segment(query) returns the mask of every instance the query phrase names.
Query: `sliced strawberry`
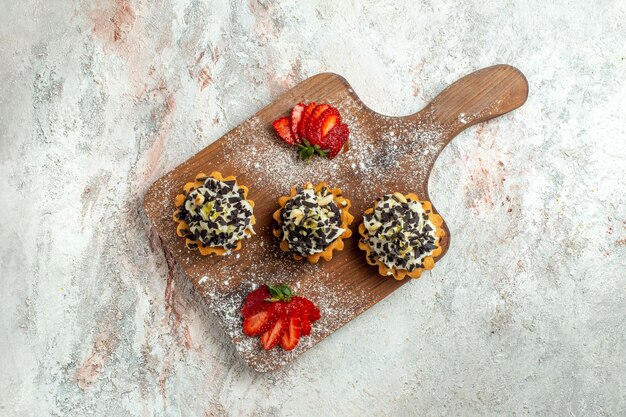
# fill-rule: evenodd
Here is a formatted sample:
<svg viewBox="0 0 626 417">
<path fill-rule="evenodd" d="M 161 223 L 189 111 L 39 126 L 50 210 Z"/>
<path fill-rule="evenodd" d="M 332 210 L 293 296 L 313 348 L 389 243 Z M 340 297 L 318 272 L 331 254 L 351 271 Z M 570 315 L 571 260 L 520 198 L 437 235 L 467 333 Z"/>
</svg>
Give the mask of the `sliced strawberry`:
<svg viewBox="0 0 626 417">
<path fill-rule="evenodd" d="M 324 138 L 328 134 L 330 130 L 334 128 L 336 125 L 341 123 L 341 117 L 337 109 L 333 108 L 332 107 L 333 113 L 325 116 L 321 123 L 321 137 Z M 328 108 L 325 112 L 328 112 Z"/>
<path fill-rule="evenodd" d="M 294 349 L 298 343 L 300 338 L 301 330 L 301 321 L 300 317 L 299 312 L 295 311 L 290 314 L 289 319 L 288 325 L 286 330 L 283 334 L 280 340 L 280 344 L 282 348 L 289 351 Z"/>
<path fill-rule="evenodd" d="M 312 329 L 311 322 L 308 312 L 304 311 L 302 311 L 300 316 L 301 320 L 301 334 L 302 336 L 306 336 L 310 334 Z"/>
<path fill-rule="evenodd" d="M 319 309 L 315 305 L 311 303 L 311 307 L 309 310 L 309 318 L 311 322 L 313 322 L 318 320 L 321 318 L 321 314 Z"/>
<path fill-rule="evenodd" d="M 331 160 L 339 153 L 348 139 L 349 133 L 349 127 L 345 124 L 339 124 L 334 127 L 326 136 L 323 140 L 324 145 L 319 145 L 324 148 L 329 150 L 328 156 Z"/>
<path fill-rule="evenodd" d="M 320 316 L 320 312 L 313 302 L 303 297 L 298 296 L 294 298 L 292 304 L 294 304 L 299 310 L 302 316 L 306 315 L 310 321 L 315 321 L 319 320 Z"/>
<path fill-rule="evenodd" d="M 289 304 L 283 301 L 278 301 L 276 302 L 271 302 L 272 305 L 271 305 L 270 309 L 272 313 L 273 314 L 277 317 L 286 316 L 288 316 L 290 308 Z"/>
<path fill-rule="evenodd" d="M 262 286 L 248 294 L 245 300 L 241 310 L 242 314 L 244 318 L 248 317 L 268 308 L 273 304 L 265 300 L 271 296 L 266 285 L 262 285 Z"/>
<path fill-rule="evenodd" d="M 318 144 L 317 142 L 313 142 L 313 135 L 314 137 L 313 130 L 314 126 L 317 119 L 324 111 L 330 107 L 328 104 L 318 104 L 308 118 L 305 128 L 305 136 L 309 141 L 313 145 Z"/>
<path fill-rule="evenodd" d="M 311 317 L 313 317 L 314 321 L 320 319 L 320 313 L 316 306 L 309 300 L 303 297 L 295 297 L 293 303 L 299 311 L 301 322 L 301 336 L 308 336 L 311 332 L 312 323 Z"/>
<path fill-rule="evenodd" d="M 324 140 L 322 140 L 333 127 L 341 122 L 341 119 L 338 110 L 332 107 L 328 107 L 312 122 L 313 124 L 310 130 L 309 142 L 313 144 L 318 144 L 323 147 Z"/>
<path fill-rule="evenodd" d="M 290 121 L 290 126 L 293 138 L 296 143 L 300 143 L 300 139 L 298 131 L 299 124 L 302 118 L 302 115 L 306 107 L 303 103 L 299 103 L 291 110 Z"/>
<path fill-rule="evenodd" d="M 295 144 L 295 139 L 292 134 L 291 129 L 291 122 L 290 117 L 284 117 L 274 121 L 272 124 L 276 132 L 286 143 L 291 144 Z"/>
<path fill-rule="evenodd" d="M 249 336 L 254 336 L 263 333 L 267 331 L 275 325 L 276 317 L 273 312 L 268 309 L 259 312 L 244 319 L 243 328 L 243 333 Z"/>
<path fill-rule="evenodd" d="M 301 140 L 305 135 L 305 130 L 306 124 L 310 115 L 313 111 L 317 105 L 315 102 L 311 102 L 313 103 L 308 104 L 302 114 L 300 122 L 298 128 L 298 133 Z"/>
<path fill-rule="evenodd" d="M 249 336 L 260 335 L 261 347 L 266 350 L 273 349 L 279 342 L 284 350 L 293 350 L 299 342 L 300 337 L 311 333 L 312 323 L 320 318 L 320 311 L 311 301 L 303 297 L 296 296 L 291 288 L 283 283 L 276 285 L 264 285 L 248 294 L 241 309 L 244 316 L 243 333 Z"/>
<path fill-rule="evenodd" d="M 261 343 L 263 350 L 269 350 L 276 346 L 279 342 L 283 334 L 287 328 L 287 320 L 285 316 L 280 316 L 277 320 L 273 326 L 268 330 L 263 333 L 260 338 Z"/>
<path fill-rule="evenodd" d="M 341 136 L 336 134 L 331 133 L 325 137 L 325 142 L 324 147 L 329 151 L 327 155 L 330 160 L 337 156 L 343 147 L 345 142 Z"/>
</svg>

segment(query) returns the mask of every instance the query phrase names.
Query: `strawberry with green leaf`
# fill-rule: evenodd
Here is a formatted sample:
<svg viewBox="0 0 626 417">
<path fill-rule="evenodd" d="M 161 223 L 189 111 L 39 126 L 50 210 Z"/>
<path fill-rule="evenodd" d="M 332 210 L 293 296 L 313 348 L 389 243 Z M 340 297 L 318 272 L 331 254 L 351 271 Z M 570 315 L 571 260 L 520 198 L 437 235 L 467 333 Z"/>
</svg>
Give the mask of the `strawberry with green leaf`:
<svg viewBox="0 0 626 417">
<path fill-rule="evenodd" d="M 279 285 L 264 285 L 248 294 L 243 304 L 241 311 L 244 318 L 243 333 L 249 336 L 260 336 L 262 349 L 269 350 L 280 344 L 284 350 L 293 350 L 297 345 L 301 336 L 310 335 L 312 323 L 320 319 L 320 311 L 311 301 L 301 296 L 297 296 L 289 286 L 281 284 Z"/>
<path fill-rule="evenodd" d="M 340 112 L 334 107 L 325 103 L 318 104 L 314 103 L 307 104 L 299 103 L 292 110 L 290 116 L 280 118 L 273 122 L 273 126 L 276 132 L 287 144 L 297 146 L 299 158 L 308 162 L 314 156 L 327 157 L 331 160 L 338 155 L 343 148 L 349 137 L 349 127 L 342 122 Z"/>
</svg>

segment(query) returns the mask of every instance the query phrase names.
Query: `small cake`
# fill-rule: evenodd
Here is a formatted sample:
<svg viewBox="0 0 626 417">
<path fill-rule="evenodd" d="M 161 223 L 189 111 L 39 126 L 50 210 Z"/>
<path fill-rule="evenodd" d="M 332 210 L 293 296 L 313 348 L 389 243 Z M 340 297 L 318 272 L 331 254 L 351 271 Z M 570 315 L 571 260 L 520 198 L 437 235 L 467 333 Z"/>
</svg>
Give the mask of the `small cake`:
<svg viewBox="0 0 626 417">
<path fill-rule="evenodd" d="M 278 228 L 274 229 L 274 236 L 281 238 L 280 245 L 281 250 L 291 253 L 296 260 L 306 257 L 310 263 L 315 264 L 322 258 L 327 261 L 332 260 L 332 252 L 335 250 L 342 251 L 344 246 L 343 240 L 353 235 L 349 227 L 354 218 L 349 212 L 350 201 L 342 197 L 342 190 L 335 188 L 331 189 L 324 181 L 315 186 L 308 184 L 301 188 L 292 188 L 290 196 L 284 196 L 277 199 L 280 207 L 272 216 L 278 224 Z"/>
<path fill-rule="evenodd" d="M 214 172 L 207 176 L 202 173 L 197 175 L 194 182 L 187 183 L 182 194 L 177 195 L 175 200 L 176 208 L 173 217 L 177 225 L 177 235 L 185 238 L 186 247 L 190 249 L 198 249 L 202 255 L 208 255 L 212 253 L 219 255 L 228 255 L 233 251 L 241 249 L 243 239 L 249 238 L 254 232 L 253 227 L 255 220 L 253 213 L 254 202 L 247 199 L 248 193 L 248 188 L 238 184 L 233 176 L 223 178 L 219 172 Z"/>
<path fill-rule="evenodd" d="M 440 239 L 446 234 L 442 228 L 443 219 L 433 211 L 429 201 L 420 201 L 416 195 L 411 193 L 406 195 L 397 192 L 377 199 L 373 207 L 366 210 L 363 217 L 363 222 L 359 227 L 360 238 L 359 247 L 366 252 L 366 259 L 369 264 L 378 266 L 379 273 L 384 276 L 391 276 L 400 281 L 407 276 L 418 279 L 423 270 L 431 270 L 434 265 L 434 258 L 441 254 Z"/>
</svg>

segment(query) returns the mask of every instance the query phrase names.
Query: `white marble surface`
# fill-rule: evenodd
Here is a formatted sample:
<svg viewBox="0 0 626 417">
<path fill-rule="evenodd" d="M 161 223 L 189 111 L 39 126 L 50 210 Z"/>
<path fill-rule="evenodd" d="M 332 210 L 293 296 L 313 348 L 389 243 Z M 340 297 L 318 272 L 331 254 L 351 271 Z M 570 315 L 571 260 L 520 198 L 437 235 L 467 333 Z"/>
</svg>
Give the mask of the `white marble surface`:
<svg viewBox="0 0 626 417">
<path fill-rule="evenodd" d="M 3 293 L 0 317 L 0 416 L 460 416 L 626 416 L 626 9 L 625 1 L 390 1 L 251 1 L 247 3 L 193 0 L 99 0 L 89 1 L 1 0 L 0 17 L 0 281 Z M 454 234 L 451 249 L 429 277 L 410 283 L 314 348 L 289 367 L 272 374 L 256 374 L 245 367 L 197 295 L 184 280 L 171 276 L 160 248 L 150 248 L 141 201 L 145 190 L 155 179 L 213 141 L 299 81 L 318 72 L 333 71 L 344 75 L 370 108 L 397 116 L 417 111 L 447 84 L 473 70 L 496 63 L 509 63 L 523 70 L 530 82 L 530 98 L 522 109 L 462 133 L 440 157 L 431 180 L 432 197 Z"/>
</svg>

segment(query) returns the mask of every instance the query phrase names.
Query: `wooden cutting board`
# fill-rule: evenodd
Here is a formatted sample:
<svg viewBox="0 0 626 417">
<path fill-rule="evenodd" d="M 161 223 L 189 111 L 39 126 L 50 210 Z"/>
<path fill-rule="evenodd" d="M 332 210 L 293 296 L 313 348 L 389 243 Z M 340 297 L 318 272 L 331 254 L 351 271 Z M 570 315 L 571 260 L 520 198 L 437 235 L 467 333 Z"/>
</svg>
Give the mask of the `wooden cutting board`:
<svg viewBox="0 0 626 417">
<path fill-rule="evenodd" d="M 257 371 L 268 371 L 286 364 L 407 282 L 379 276 L 376 268 L 366 264 L 363 252 L 358 249 L 358 226 L 362 220 L 362 214 L 378 196 L 396 191 L 403 193 L 413 192 L 423 199 L 429 199 L 428 188 L 429 175 L 437 157 L 450 140 L 467 127 L 506 113 L 524 104 L 527 98 L 528 85 L 523 73 L 509 65 L 497 65 L 471 73 L 448 87 L 420 112 L 405 117 L 390 117 L 379 114 L 364 105 L 344 78 L 332 73 L 319 74 L 300 83 L 246 121 L 155 182 L 146 193 L 144 204 L 147 214 L 169 256 L 176 261 L 220 320 L 245 362 Z M 177 236 L 172 218 L 175 197 L 200 171 L 209 174 L 213 171 L 236 176 L 239 183 L 250 187 L 249 197 L 255 202 L 256 236 L 244 242 L 243 249 L 230 256 L 203 256 L 184 247 L 184 239 Z M 342 252 L 335 252 L 332 261 L 311 265 L 304 261 L 297 262 L 279 250 L 278 243 L 271 233 L 273 224 L 272 214 L 277 208 L 277 197 L 288 194 L 290 187 L 308 182 L 316 183 L 323 180 L 342 189 L 345 197 L 351 200 L 355 220 L 351 227 L 354 233 Z M 260 350 L 259 339 L 243 336 L 239 309 L 245 296 L 254 286 L 266 283 L 291 283 L 301 295 L 313 300 L 320 308 L 323 318 L 314 324 L 312 335 L 303 338 L 291 353 L 278 348 L 268 351 Z M 295 149 L 284 144 L 272 131 L 271 121 L 286 115 L 297 102 L 330 103 L 338 109 L 351 130 L 349 148 L 334 159 L 316 158 L 309 165 L 297 159 Z M 444 256 L 450 244 L 450 232 L 445 224 L 446 237 L 441 241 Z"/>
</svg>

